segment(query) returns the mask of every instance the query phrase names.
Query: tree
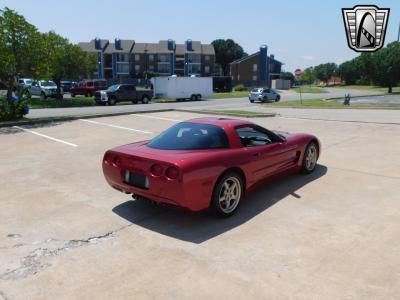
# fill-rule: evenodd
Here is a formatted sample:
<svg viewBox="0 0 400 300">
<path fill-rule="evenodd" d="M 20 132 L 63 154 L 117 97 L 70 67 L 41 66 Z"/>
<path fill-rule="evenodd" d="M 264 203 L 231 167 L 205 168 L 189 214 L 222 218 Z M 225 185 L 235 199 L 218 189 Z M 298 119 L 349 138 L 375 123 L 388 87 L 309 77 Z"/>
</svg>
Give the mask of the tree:
<svg viewBox="0 0 400 300">
<path fill-rule="evenodd" d="M 39 59 L 40 43 L 37 42 L 40 40 L 40 35 L 35 26 L 27 22 L 24 17 L 9 9 L 5 8 L 0 15 L 0 81 L 7 87 L 7 100 L 11 111 L 10 114 L 14 114 L 15 110 L 15 106 L 12 99 L 12 93 L 16 86 L 17 78 L 20 76 L 32 77 L 36 75 L 41 63 Z"/>
<path fill-rule="evenodd" d="M 314 69 L 313 67 L 307 67 L 303 72 L 300 78 L 302 81 L 306 81 L 307 82 L 311 85 L 315 80 L 316 79 Z"/>
<path fill-rule="evenodd" d="M 392 93 L 392 87 L 397 85 L 400 81 L 400 42 L 393 42 L 389 44 L 388 43 L 387 47 L 381 49 L 372 55 L 372 62 L 375 67 L 369 75 L 373 82 L 377 84 L 388 88 L 388 93 Z"/>
<path fill-rule="evenodd" d="M 218 39 L 211 42 L 214 47 L 216 55 L 216 63 L 220 65 L 222 69 L 225 76 L 229 75 L 229 64 L 235 60 L 239 59 L 247 55 L 244 51 L 242 47 L 231 39 Z"/>
<path fill-rule="evenodd" d="M 317 79 L 327 84 L 328 80 L 335 74 L 337 67 L 338 66 L 334 63 L 324 63 L 326 64 L 321 64 L 314 67 L 314 72 L 316 79 Z"/>
<path fill-rule="evenodd" d="M 95 55 L 83 51 L 76 45 L 70 44 L 67 39 L 64 38 L 52 31 L 51 31 L 42 35 L 42 40 L 44 52 L 42 54 L 43 59 L 42 70 L 42 78 L 47 79 L 51 79 L 57 84 L 57 94 L 58 98 L 62 98 L 61 91 L 61 80 L 66 78 L 73 79 L 81 78 L 83 76 L 93 73 L 96 66 L 96 59 Z"/>
</svg>

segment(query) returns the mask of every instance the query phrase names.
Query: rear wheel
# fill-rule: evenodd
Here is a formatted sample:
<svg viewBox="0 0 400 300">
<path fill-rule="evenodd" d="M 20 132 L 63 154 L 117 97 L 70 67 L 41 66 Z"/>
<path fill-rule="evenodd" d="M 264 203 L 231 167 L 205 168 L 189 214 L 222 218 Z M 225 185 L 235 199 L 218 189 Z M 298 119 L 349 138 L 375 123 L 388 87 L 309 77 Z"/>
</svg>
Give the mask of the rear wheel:
<svg viewBox="0 0 400 300">
<path fill-rule="evenodd" d="M 141 100 L 143 104 L 148 104 L 149 102 L 149 97 L 146 95 L 145 94 L 142 98 L 142 100 Z"/>
<path fill-rule="evenodd" d="M 202 95 L 200 94 L 199 93 L 196 97 L 197 102 L 198 101 L 201 101 L 202 99 Z"/>
<path fill-rule="evenodd" d="M 112 97 L 108 99 L 108 103 L 110 106 L 114 106 L 116 104 L 116 100 L 115 97 Z"/>
<path fill-rule="evenodd" d="M 137 100 L 132 100 L 132 104 L 137 104 Z"/>
<path fill-rule="evenodd" d="M 280 95 L 277 95 L 275 101 L 275 102 L 279 102 L 280 100 Z"/>
<path fill-rule="evenodd" d="M 197 96 L 194 94 L 192 95 L 191 96 L 190 100 L 192 101 L 196 101 L 197 100 Z"/>
<path fill-rule="evenodd" d="M 211 205 L 212 210 L 220 216 L 224 217 L 228 217 L 233 215 L 236 211 L 239 204 L 242 198 L 244 190 L 243 180 L 239 174 L 235 172 L 228 172 L 220 178 L 214 190 L 212 198 Z"/>
<path fill-rule="evenodd" d="M 74 98 L 75 96 L 75 94 L 71 92 L 71 97 Z"/>
<path fill-rule="evenodd" d="M 250 100 L 252 99 L 248 100 L 252 103 L 254 103 L 254 100 Z"/>
<path fill-rule="evenodd" d="M 317 161 L 318 157 L 318 148 L 316 143 L 314 142 L 310 142 L 307 147 L 304 154 L 301 171 L 302 173 L 309 174 L 313 172 L 316 166 Z"/>
</svg>

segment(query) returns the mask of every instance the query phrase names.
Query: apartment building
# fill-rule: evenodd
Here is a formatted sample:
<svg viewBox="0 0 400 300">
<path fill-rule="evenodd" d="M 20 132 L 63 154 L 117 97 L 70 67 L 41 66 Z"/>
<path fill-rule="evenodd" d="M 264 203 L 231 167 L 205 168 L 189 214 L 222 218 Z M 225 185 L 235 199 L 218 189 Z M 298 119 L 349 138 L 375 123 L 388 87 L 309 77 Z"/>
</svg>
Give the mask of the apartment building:
<svg viewBox="0 0 400 300">
<path fill-rule="evenodd" d="M 137 43 L 133 40 L 129 40 L 115 39 L 114 43 L 96 38 L 90 42 L 82 43 L 77 44 L 85 51 L 97 53 L 97 71 L 93 77 L 109 79 L 134 78 L 145 78 L 150 74 L 154 75 L 165 76 L 171 75 L 186 76 L 196 75 L 197 76 L 211 76 L 215 69 L 215 54 L 214 47 L 210 44 L 203 44 L 198 41 L 187 40 L 184 44 L 176 44 L 172 39 L 160 41 L 157 43 Z"/>
<path fill-rule="evenodd" d="M 267 51 L 268 49 L 266 45 L 262 45 L 259 51 L 253 54 L 237 60 L 232 62 L 230 65 L 230 75 L 232 79 L 234 85 L 239 83 L 243 84 L 247 86 L 267 86 L 271 87 L 271 81 L 280 78 L 281 71 L 283 63 L 275 59 L 274 55 L 272 53 L 269 57 Z"/>
</svg>

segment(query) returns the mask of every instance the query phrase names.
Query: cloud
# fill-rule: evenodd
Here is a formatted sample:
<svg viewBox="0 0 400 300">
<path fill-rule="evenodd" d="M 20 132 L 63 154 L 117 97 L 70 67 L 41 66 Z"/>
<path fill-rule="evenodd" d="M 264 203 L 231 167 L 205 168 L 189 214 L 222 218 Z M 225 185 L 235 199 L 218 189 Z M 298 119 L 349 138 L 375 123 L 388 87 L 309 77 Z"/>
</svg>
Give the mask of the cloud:
<svg viewBox="0 0 400 300">
<path fill-rule="evenodd" d="M 311 55 L 304 55 L 300 57 L 303 59 L 306 60 L 314 60 L 314 57 Z"/>
</svg>

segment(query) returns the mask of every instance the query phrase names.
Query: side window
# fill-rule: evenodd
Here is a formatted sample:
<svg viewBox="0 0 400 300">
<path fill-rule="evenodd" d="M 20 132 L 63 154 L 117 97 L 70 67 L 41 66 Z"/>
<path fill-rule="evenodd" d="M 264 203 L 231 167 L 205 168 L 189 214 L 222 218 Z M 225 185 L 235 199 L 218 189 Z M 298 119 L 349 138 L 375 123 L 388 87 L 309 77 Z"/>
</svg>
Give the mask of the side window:
<svg viewBox="0 0 400 300">
<path fill-rule="evenodd" d="M 269 93 L 271 91 L 268 89 L 264 89 L 263 93 L 264 92 L 265 93 Z"/>
<path fill-rule="evenodd" d="M 269 136 L 267 132 L 264 132 L 261 128 L 257 128 L 256 126 L 242 126 L 235 129 L 240 139 L 243 146 L 246 147 L 260 146 L 267 145 L 273 143 L 273 139 Z"/>
<path fill-rule="evenodd" d="M 87 87 L 93 87 L 93 82 L 92 81 L 88 81 L 87 83 Z"/>
</svg>

